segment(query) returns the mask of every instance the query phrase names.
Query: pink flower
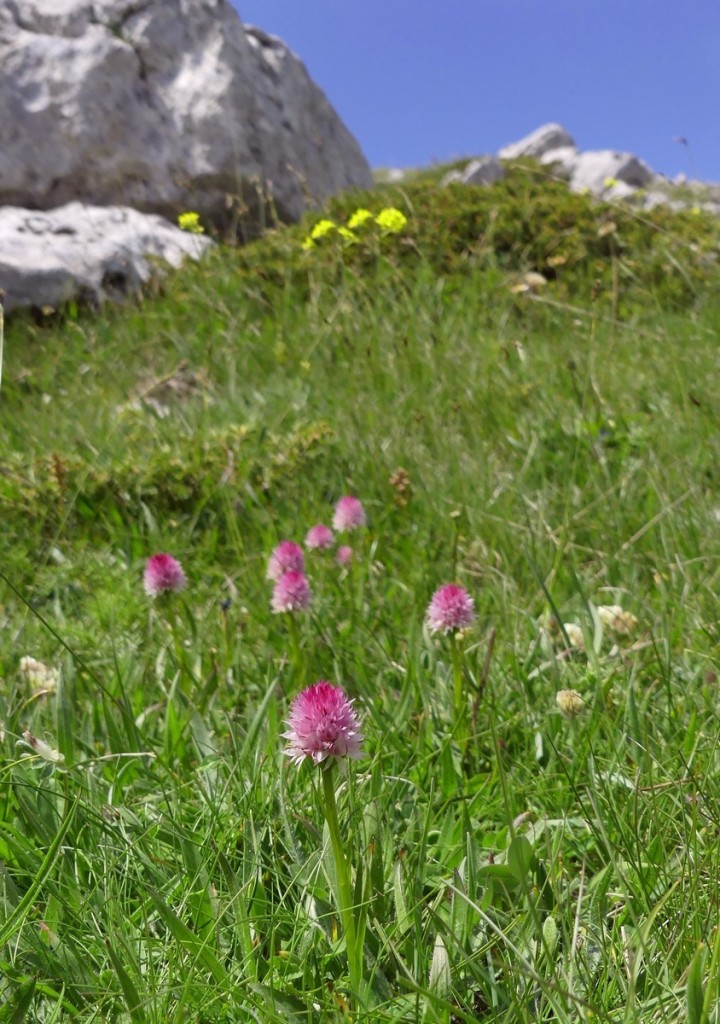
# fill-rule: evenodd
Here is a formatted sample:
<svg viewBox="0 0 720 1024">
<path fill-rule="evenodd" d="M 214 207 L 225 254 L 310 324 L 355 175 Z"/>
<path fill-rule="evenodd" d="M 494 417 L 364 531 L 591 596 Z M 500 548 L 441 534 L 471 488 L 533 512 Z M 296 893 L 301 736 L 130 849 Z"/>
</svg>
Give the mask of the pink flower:
<svg viewBox="0 0 720 1024">
<path fill-rule="evenodd" d="M 283 540 L 273 551 L 269 560 L 266 576 L 269 580 L 277 581 L 285 573 L 289 571 L 304 573 L 304 553 L 299 545 L 289 540 Z"/>
<path fill-rule="evenodd" d="M 446 633 L 464 628 L 472 624 L 475 618 L 474 602 L 465 589 L 457 584 L 448 584 L 439 588 L 433 595 L 427 610 L 426 617 L 428 628 L 432 633 L 442 632 Z"/>
<path fill-rule="evenodd" d="M 305 757 L 312 758 L 313 762 L 319 763 L 330 757 L 343 757 L 358 758 L 363 756 L 360 746 L 364 738 L 359 727 L 359 720 L 350 700 L 346 696 L 342 688 L 325 681 L 319 681 L 301 692 L 293 701 L 287 723 L 289 730 L 282 735 L 289 742 L 284 752 L 299 765 Z"/>
<path fill-rule="evenodd" d="M 149 597 L 156 597 L 162 593 L 182 590 L 187 584 L 186 576 L 179 562 L 171 554 L 159 553 L 150 557 L 147 561 L 144 574 L 144 588 Z"/>
<path fill-rule="evenodd" d="M 342 532 L 349 531 L 366 525 L 366 514 L 362 504 L 358 498 L 353 496 L 344 496 L 336 503 L 333 521 L 333 525 L 336 530 Z"/>
<path fill-rule="evenodd" d="M 289 571 L 283 574 L 275 584 L 271 601 L 271 608 L 274 613 L 294 612 L 309 609 L 312 598 L 309 582 L 303 572 Z"/>
<path fill-rule="evenodd" d="M 347 546 L 341 546 L 337 549 L 336 558 L 337 564 L 341 566 L 346 566 L 351 563 L 353 555 L 353 551 L 351 547 Z"/>
<path fill-rule="evenodd" d="M 305 542 L 306 547 L 311 550 L 326 550 L 332 547 L 334 540 L 334 534 L 330 528 L 322 524 L 318 524 L 311 528 L 306 535 Z"/>
</svg>

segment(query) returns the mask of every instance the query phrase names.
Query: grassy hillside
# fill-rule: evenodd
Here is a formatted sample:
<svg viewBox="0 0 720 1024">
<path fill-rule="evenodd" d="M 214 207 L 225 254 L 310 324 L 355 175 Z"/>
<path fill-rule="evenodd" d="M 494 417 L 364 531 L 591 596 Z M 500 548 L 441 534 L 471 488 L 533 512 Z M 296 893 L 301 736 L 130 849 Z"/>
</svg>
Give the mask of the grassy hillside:
<svg viewBox="0 0 720 1024">
<path fill-rule="evenodd" d="M 715 1022 L 718 990 L 718 585 L 720 578 L 720 228 L 692 212 L 642 214 L 572 194 L 528 164 L 491 189 L 437 188 L 437 173 L 333 201 L 325 211 L 240 249 L 223 248 L 157 285 L 136 306 L 15 316 L 7 323 L 0 414 L 0 609 L 5 640 L 0 655 L 0 965 L 1 1021 L 264 1022 L 286 1021 Z M 282 752 L 290 702 L 303 687 L 322 678 L 344 686 L 362 720 L 364 758 L 326 772 L 308 761 L 297 768 Z M 349 493 L 363 500 L 369 525 L 337 540 L 354 548 L 350 567 L 337 566 L 334 552 L 305 552 L 314 604 L 308 613 L 272 614 L 266 568 L 275 544 L 332 520 L 335 501 Z M 475 601 L 476 622 L 456 640 L 431 634 L 423 620 L 432 592 L 449 581 L 463 585 Z M 324 808 L 326 780 L 336 783 L 340 826 L 351 873 L 359 980 Z M 185 591 L 152 601 L 141 585 L 147 557 L 162 550 L 178 557 L 189 579 Z M 342 234 L 355 210 L 390 208 L 408 218 L 401 230 L 382 229 L 372 218 Z M 561 690 L 577 690 L 585 704 L 576 718 L 563 716 L 555 698 Z M 58 671 L 28 670 L 25 654 Z"/>
</svg>

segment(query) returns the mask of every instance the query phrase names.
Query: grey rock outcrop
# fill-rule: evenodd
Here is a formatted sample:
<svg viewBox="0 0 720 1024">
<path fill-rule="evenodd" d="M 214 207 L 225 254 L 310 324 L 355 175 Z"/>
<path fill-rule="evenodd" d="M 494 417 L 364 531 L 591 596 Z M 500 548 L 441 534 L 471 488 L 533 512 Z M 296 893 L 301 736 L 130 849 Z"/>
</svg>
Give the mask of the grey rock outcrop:
<svg viewBox="0 0 720 1024">
<path fill-rule="evenodd" d="M 490 185 L 504 178 L 507 172 L 499 159 L 493 156 L 484 156 L 469 162 L 462 171 L 458 170 L 451 171 L 441 180 L 441 185 L 447 185 L 454 182 L 464 184 L 483 186 Z"/>
<path fill-rule="evenodd" d="M 94 207 L 75 202 L 46 213 L 8 206 L 0 209 L 0 288 L 5 291 L 4 304 L 7 311 L 19 306 L 48 306 L 56 308 L 75 298 L 97 304 L 106 299 L 118 299 L 138 291 L 163 262 L 176 267 L 188 256 L 197 259 L 212 243 L 204 237 L 183 232 L 159 216 L 146 214 L 124 207 Z"/>
<path fill-rule="evenodd" d="M 472 161 L 461 171 L 451 171 L 442 178 L 441 185 L 448 185 L 455 181 L 465 185 L 491 185 L 505 177 L 507 172 L 497 157 L 479 157 Z"/>
<path fill-rule="evenodd" d="M 532 157 L 551 169 L 554 175 L 564 178 L 574 191 L 589 191 L 596 195 L 615 200 L 630 198 L 637 189 L 644 188 L 655 180 L 656 175 L 645 163 L 632 154 L 610 150 L 579 152 L 572 136 L 558 124 L 546 124 L 517 142 L 500 149 L 499 156 L 504 159 L 515 159 L 519 157 Z"/>
<path fill-rule="evenodd" d="M 551 123 L 542 126 L 517 142 L 508 145 L 501 149 L 498 154 L 501 159 L 516 159 L 522 157 L 540 158 L 550 151 L 565 148 L 575 149 L 575 142 L 570 134 L 558 124 Z"/>
<path fill-rule="evenodd" d="M 281 219 L 296 220 L 307 206 L 349 186 L 371 187 L 373 177 L 358 145 L 300 61 L 279 39 L 243 25 L 229 0 L 0 0 L 0 203 L 47 210 L 76 199 L 95 204 L 121 204 L 174 218 L 183 209 L 199 210 L 205 221 L 228 225 L 236 215 L 251 217 L 267 190 Z"/>
</svg>

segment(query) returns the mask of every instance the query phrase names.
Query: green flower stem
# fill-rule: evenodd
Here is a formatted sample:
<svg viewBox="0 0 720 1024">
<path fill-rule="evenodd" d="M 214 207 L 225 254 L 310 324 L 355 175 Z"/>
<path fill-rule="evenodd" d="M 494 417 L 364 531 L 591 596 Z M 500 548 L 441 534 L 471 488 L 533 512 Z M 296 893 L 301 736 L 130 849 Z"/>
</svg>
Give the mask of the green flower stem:
<svg viewBox="0 0 720 1024">
<path fill-rule="evenodd" d="M 462 719 L 465 705 L 464 696 L 462 662 L 462 654 L 455 634 L 450 634 L 451 653 L 453 673 L 453 684 L 455 713 L 458 719 Z"/>
<path fill-rule="evenodd" d="M 291 612 L 286 615 L 288 623 L 288 628 L 291 650 L 291 662 L 295 674 L 298 687 L 301 688 L 304 686 L 305 674 L 305 669 L 300 640 L 300 633 L 298 623 L 294 614 Z"/>
<path fill-rule="evenodd" d="M 453 632 L 450 636 L 450 641 L 453 675 L 453 687 L 456 724 L 456 736 L 464 756 L 467 752 L 467 748 L 469 740 L 467 721 L 467 702 L 464 689 L 462 658 L 462 651 L 456 636 Z"/>
<path fill-rule="evenodd" d="M 324 797 L 324 812 L 331 838 L 338 888 L 339 908 L 345 939 L 351 985 L 356 997 L 360 998 L 362 981 L 362 949 L 358 947 L 349 867 L 345 854 L 338 821 L 334 782 L 334 772 L 332 762 L 322 769 Z"/>
</svg>

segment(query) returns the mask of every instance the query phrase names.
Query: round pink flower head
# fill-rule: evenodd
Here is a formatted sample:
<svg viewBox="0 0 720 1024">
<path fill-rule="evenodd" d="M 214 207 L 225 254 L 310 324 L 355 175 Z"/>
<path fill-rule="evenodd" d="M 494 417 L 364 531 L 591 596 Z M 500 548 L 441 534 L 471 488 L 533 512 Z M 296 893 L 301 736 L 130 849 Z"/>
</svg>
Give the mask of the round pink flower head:
<svg viewBox="0 0 720 1024">
<path fill-rule="evenodd" d="M 344 532 L 353 530 L 366 525 L 366 514 L 363 505 L 357 497 L 351 496 L 344 496 L 336 503 L 333 520 L 333 526 L 337 531 Z"/>
<path fill-rule="evenodd" d="M 346 566 L 351 563 L 353 555 L 353 551 L 351 547 L 343 545 L 339 547 L 336 554 L 336 560 L 338 565 L 342 566 Z"/>
<path fill-rule="evenodd" d="M 311 603 L 312 595 L 308 580 L 304 573 L 291 570 L 283 574 L 275 584 L 271 601 L 271 608 L 274 613 L 294 612 L 308 609 Z"/>
<path fill-rule="evenodd" d="M 144 588 L 149 597 L 156 597 L 165 592 L 173 592 L 181 590 L 186 586 L 187 580 L 184 572 L 179 562 L 171 554 L 159 553 L 150 557 L 147 561 L 144 574 Z"/>
<path fill-rule="evenodd" d="M 459 630 L 471 625 L 475 618 L 474 602 L 465 589 L 457 584 L 447 584 L 435 591 L 429 604 L 426 615 L 426 622 L 431 633 L 441 632 L 446 633 Z"/>
<path fill-rule="evenodd" d="M 358 758 L 363 756 L 360 746 L 364 738 L 360 730 L 357 714 L 342 688 L 325 681 L 319 681 L 301 692 L 293 701 L 287 722 L 288 730 L 282 736 L 289 741 L 284 752 L 299 765 L 305 757 L 311 758 L 314 763 L 320 763 L 329 758 Z"/>
<path fill-rule="evenodd" d="M 327 550 L 332 547 L 334 540 L 334 534 L 330 528 L 322 524 L 317 524 L 309 529 L 305 539 L 305 544 L 308 549 L 313 550 Z"/>
<path fill-rule="evenodd" d="M 279 543 L 270 556 L 266 576 L 270 580 L 277 581 L 285 573 L 289 571 L 303 573 L 305 568 L 303 550 L 299 545 L 289 540 L 284 540 Z"/>
</svg>

